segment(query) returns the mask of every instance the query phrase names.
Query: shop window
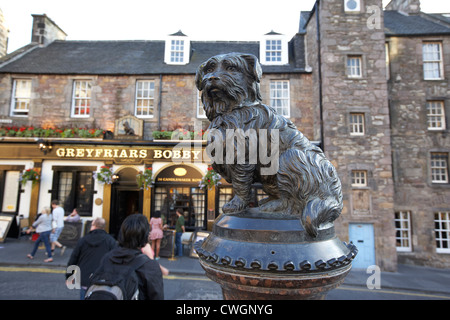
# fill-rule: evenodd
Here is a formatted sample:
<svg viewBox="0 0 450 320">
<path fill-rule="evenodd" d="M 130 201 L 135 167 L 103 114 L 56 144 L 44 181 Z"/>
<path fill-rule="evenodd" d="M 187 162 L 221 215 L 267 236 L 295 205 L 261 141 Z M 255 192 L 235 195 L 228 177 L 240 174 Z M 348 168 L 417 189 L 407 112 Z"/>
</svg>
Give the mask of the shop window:
<svg viewBox="0 0 450 320">
<path fill-rule="evenodd" d="M 163 223 L 167 225 L 174 228 L 177 220 L 176 209 L 182 209 L 185 219 L 185 224 L 186 230 L 206 229 L 206 192 L 197 187 L 187 186 L 158 186 L 154 188 L 153 200 L 154 198 L 154 212 L 160 210 Z"/>
<path fill-rule="evenodd" d="M 59 200 L 66 213 L 70 213 L 75 207 L 80 215 L 81 216 L 91 216 L 93 204 L 94 184 L 93 176 L 92 172 L 96 170 L 96 167 L 91 167 L 82 171 L 79 169 L 72 169 L 69 167 L 63 167 L 54 169 L 54 175 L 52 193 L 52 200 L 56 199 Z"/>
<path fill-rule="evenodd" d="M 217 189 L 216 194 L 216 210 L 219 214 L 223 213 L 222 207 L 234 197 L 234 189 L 230 186 L 222 186 Z M 257 207 L 259 201 L 267 197 L 267 194 L 263 190 L 261 184 L 256 184 L 251 187 L 250 202 L 249 207 Z"/>
</svg>

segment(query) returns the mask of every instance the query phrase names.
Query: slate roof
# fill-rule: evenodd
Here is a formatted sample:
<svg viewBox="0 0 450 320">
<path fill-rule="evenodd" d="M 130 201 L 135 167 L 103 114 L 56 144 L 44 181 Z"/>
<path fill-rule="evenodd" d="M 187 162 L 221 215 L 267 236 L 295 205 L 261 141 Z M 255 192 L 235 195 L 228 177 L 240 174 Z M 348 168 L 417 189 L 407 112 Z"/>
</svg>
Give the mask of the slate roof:
<svg viewBox="0 0 450 320">
<path fill-rule="evenodd" d="M 396 11 L 384 11 L 384 16 L 385 32 L 386 36 L 415 36 L 438 35 L 450 35 L 450 26 L 446 26 L 445 24 L 433 21 L 433 17 L 423 13 L 419 15 L 404 15 Z"/>
<path fill-rule="evenodd" d="M 55 41 L 45 47 L 38 47 L 0 67 L 0 73 L 54 74 L 118 74 L 133 75 L 156 74 L 195 74 L 196 70 L 200 64 L 215 55 L 232 52 L 252 53 L 259 58 L 259 42 L 249 42 L 237 41 L 233 42 L 221 41 L 203 41 L 191 41 L 191 53 L 190 62 L 186 65 L 171 65 L 164 63 L 165 41 Z M 304 50 L 302 49 L 295 55 L 292 48 L 302 46 L 304 36 L 298 35 L 302 39 L 292 39 L 290 46 L 290 60 L 288 65 L 274 66 L 263 66 L 263 73 L 304 73 Z"/>
</svg>

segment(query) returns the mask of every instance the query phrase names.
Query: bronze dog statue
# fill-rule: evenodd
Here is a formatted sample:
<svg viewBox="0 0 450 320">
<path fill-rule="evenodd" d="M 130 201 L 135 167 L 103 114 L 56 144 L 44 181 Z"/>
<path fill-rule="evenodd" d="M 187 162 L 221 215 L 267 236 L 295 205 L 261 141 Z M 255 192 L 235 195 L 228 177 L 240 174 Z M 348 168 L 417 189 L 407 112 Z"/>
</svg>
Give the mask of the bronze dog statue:
<svg viewBox="0 0 450 320">
<path fill-rule="evenodd" d="M 251 185 L 256 182 L 261 182 L 264 192 L 269 196 L 259 202 L 260 211 L 291 215 L 298 214 L 303 226 L 310 236 L 316 237 L 320 228 L 334 221 L 340 214 L 343 208 L 341 184 L 334 167 L 326 158 L 321 149 L 311 143 L 295 126 L 290 120 L 280 115 L 272 108 L 261 103 L 260 82 L 262 75 L 262 70 L 257 58 L 252 54 L 230 53 L 213 57 L 199 66 L 196 75 L 196 86 L 200 90 L 205 112 L 211 122 L 209 128 L 221 134 L 225 144 L 233 144 L 233 149 L 237 149 L 239 143 L 244 143 L 246 147 L 245 157 L 239 162 L 235 155 L 232 163 L 213 162 L 212 167 L 230 183 L 235 191 L 235 197 L 223 206 L 223 211 L 228 214 L 243 211 L 249 205 Z M 254 164 L 250 159 L 256 152 L 249 152 L 250 139 L 243 137 L 241 141 L 227 140 L 226 136 L 230 129 L 256 132 L 257 139 L 271 142 L 264 152 L 272 154 L 274 143 L 278 149 L 277 170 L 271 174 L 264 174 L 263 170 L 269 167 L 258 160 Z"/>
</svg>

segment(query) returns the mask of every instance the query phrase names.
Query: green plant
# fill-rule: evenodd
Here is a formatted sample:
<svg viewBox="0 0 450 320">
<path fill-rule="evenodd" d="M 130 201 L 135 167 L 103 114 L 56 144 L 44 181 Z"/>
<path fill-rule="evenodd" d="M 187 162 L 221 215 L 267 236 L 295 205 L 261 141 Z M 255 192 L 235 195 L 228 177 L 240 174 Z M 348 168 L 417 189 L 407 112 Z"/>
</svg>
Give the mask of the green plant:
<svg viewBox="0 0 450 320">
<path fill-rule="evenodd" d="M 28 169 L 23 171 L 20 176 L 19 180 L 22 184 L 24 186 L 29 181 L 31 181 L 33 185 L 37 182 L 38 182 L 40 178 L 40 174 L 33 168 L 32 169 Z"/>
<path fill-rule="evenodd" d="M 153 180 L 153 175 L 152 168 L 148 167 L 150 168 L 146 168 L 143 172 L 141 171 L 138 173 L 136 177 L 139 188 L 144 189 L 146 189 L 151 188 L 154 181 Z"/>
<path fill-rule="evenodd" d="M 211 166 L 209 166 L 207 170 L 208 170 L 205 176 L 202 177 L 202 179 L 199 184 L 200 189 L 205 190 L 206 186 L 210 191 L 214 186 L 220 185 L 221 176 L 217 173 L 215 172 Z"/>
</svg>

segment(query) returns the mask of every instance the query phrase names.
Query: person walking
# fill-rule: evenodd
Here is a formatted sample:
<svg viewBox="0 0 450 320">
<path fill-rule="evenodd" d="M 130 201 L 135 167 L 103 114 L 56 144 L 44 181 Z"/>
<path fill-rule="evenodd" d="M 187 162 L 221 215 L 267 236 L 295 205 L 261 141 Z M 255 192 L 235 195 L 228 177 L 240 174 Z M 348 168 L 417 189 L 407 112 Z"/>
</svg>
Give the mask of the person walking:
<svg viewBox="0 0 450 320">
<path fill-rule="evenodd" d="M 80 299 L 84 301 L 86 290 L 89 284 L 89 277 L 93 274 L 100 264 L 101 260 L 106 253 L 117 247 L 117 243 L 115 239 L 105 231 L 105 219 L 101 218 L 95 218 L 91 225 L 90 232 L 85 236 L 78 240 L 76 247 L 74 249 L 68 262 L 68 267 L 74 265 L 78 266 L 80 270 Z M 72 275 L 70 274 L 66 274 L 66 279 Z"/>
<path fill-rule="evenodd" d="M 183 212 L 179 207 L 176 211 L 178 218 L 176 222 L 176 229 L 175 227 L 176 233 L 175 243 L 176 247 L 176 256 L 183 256 L 183 253 L 182 240 L 181 240 L 183 232 L 185 232 L 185 221 L 184 217 Z"/>
<path fill-rule="evenodd" d="M 37 220 L 33 223 L 31 228 L 27 230 L 27 234 L 31 233 L 32 230 L 35 230 L 39 235 L 38 239 L 35 242 L 33 249 L 31 253 L 26 256 L 30 259 L 33 259 L 39 246 L 41 242 L 45 242 L 44 243 L 47 253 L 47 259 L 44 260 L 44 262 L 51 262 L 53 261 L 50 242 L 49 237 L 51 233 L 52 229 L 52 216 L 50 213 L 50 208 L 46 207 L 42 211 L 42 213 Z"/>
<path fill-rule="evenodd" d="M 61 255 L 63 255 L 65 251 L 66 247 L 62 245 L 62 244 L 58 242 L 59 237 L 64 227 L 64 217 L 65 213 L 58 200 L 53 200 L 51 203 L 53 209 L 52 213 L 53 217 L 53 229 L 50 235 L 51 248 L 52 252 L 53 253 L 54 253 L 55 247 L 61 248 Z"/>
<path fill-rule="evenodd" d="M 160 258 L 159 256 L 161 240 L 163 237 L 163 225 L 161 217 L 161 213 L 158 209 L 150 220 L 150 224 L 151 230 L 150 234 L 151 246 L 153 251 L 155 255 L 155 260 L 159 260 Z"/>
<path fill-rule="evenodd" d="M 132 214 L 127 217 L 121 225 L 118 237 L 119 246 L 108 253 L 104 256 L 97 271 L 93 275 L 91 283 L 95 285 L 96 278 L 105 274 L 104 270 L 109 270 L 106 274 L 121 274 L 121 270 L 127 269 L 132 266 L 139 265 L 135 270 L 138 281 L 138 300 L 164 300 L 164 292 L 162 272 L 159 263 L 151 259 L 152 253 L 148 241 L 150 230 L 149 223 L 146 217 L 141 214 Z M 95 294 L 99 298 L 104 297 L 103 293 L 104 291 L 100 289 L 92 291 L 92 287 L 89 287 L 86 298 L 93 299 Z M 125 293 L 126 297 L 131 297 L 134 293 Z M 134 275 L 128 274 L 129 277 Z"/>
</svg>

